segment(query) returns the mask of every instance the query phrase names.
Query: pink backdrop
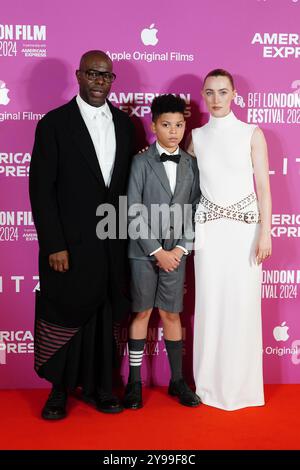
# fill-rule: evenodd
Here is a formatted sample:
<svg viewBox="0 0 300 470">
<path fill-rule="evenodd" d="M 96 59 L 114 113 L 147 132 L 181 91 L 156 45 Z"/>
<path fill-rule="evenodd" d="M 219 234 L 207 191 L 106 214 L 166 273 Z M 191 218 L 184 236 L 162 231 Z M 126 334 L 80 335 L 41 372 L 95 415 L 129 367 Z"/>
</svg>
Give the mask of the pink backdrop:
<svg viewBox="0 0 300 470">
<path fill-rule="evenodd" d="M 300 108 L 299 37 L 300 0 L 189 0 L 183 3 L 153 0 L 149 2 L 114 0 L 113 4 L 94 0 L 84 3 L 65 1 L 14 0 L 1 6 L 0 43 L 0 263 L 0 387 L 40 387 L 48 384 L 33 373 L 33 344 L 34 292 L 38 282 L 36 235 L 32 221 L 28 196 L 28 169 L 36 124 L 41 114 L 68 101 L 78 91 L 74 74 L 82 53 L 90 49 L 102 49 L 112 56 L 117 79 L 112 88 L 111 101 L 131 114 L 136 125 L 140 146 L 149 139 L 150 106 L 153 95 L 167 92 L 181 93 L 188 102 L 190 113 L 188 128 L 198 127 L 208 119 L 199 93 L 203 77 L 211 68 L 224 67 L 234 74 L 238 95 L 233 111 L 243 120 L 259 124 L 265 133 L 269 147 L 273 204 L 273 256 L 264 266 L 263 301 L 264 372 L 266 383 L 300 383 L 300 332 L 299 309 L 300 257 L 299 243 L 300 231 L 299 182 L 300 163 L 299 142 Z M 155 316 L 152 322 L 143 373 L 145 381 L 166 385 L 169 375 L 161 329 Z M 190 259 L 186 285 L 186 308 L 183 316 L 186 338 L 185 368 L 191 372 L 193 308 L 193 273 Z M 120 350 L 126 341 L 126 330 L 119 331 Z M 126 374 L 126 356 L 121 370 Z"/>
</svg>

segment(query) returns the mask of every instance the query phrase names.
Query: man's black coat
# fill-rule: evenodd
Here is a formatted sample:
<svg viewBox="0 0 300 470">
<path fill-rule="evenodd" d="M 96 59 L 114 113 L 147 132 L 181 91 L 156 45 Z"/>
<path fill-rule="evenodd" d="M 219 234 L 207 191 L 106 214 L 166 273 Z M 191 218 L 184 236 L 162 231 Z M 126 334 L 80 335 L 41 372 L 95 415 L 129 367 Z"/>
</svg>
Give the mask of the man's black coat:
<svg viewBox="0 0 300 470">
<path fill-rule="evenodd" d="M 36 134 L 30 169 L 30 198 L 40 246 L 39 265 L 41 294 L 39 300 L 42 316 L 46 321 L 67 327 L 79 327 L 100 307 L 110 298 L 112 302 L 113 312 L 116 318 L 129 306 L 125 293 L 127 246 L 126 240 L 99 240 L 96 235 L 96 226 L 100 219 L 96 214 L 97 207 L 103 203 L 109 203 L 115 206 L 118 218 L 119 196 L 126 195 L 127 183 L 133 149 L 133 126 L 128 116 L 109 103 L 113 118 L 116 138 L 116 157 L 110 186 L 106 189 L 92 140 L 79 110 L 75 97 L 70 102 L 46 114 L 37 125 Z M 49 266 L 49 254 L 68 249 L 70 256 L 70 270 L 64 273 L 56 272 Z"/>
</svg>

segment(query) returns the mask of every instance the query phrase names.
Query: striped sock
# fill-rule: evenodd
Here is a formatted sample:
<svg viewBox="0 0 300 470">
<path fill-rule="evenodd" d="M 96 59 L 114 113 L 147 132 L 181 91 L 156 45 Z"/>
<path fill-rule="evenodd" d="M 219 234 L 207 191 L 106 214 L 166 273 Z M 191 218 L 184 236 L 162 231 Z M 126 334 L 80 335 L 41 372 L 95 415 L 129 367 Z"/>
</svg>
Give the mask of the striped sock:
<svg viewBox="0 0 300 470">
<path fill-rule="evenodd" d="M 129 377 L 128 381 L 130 382 L 141 381 L 141 368 L 143 356 L 144 346 L 147 338 L 141 339 L 133 339 L 129 338 L 128 342 L 129 352 L 129 364 L 130 368 L 129 373 Z"/>
</svg>

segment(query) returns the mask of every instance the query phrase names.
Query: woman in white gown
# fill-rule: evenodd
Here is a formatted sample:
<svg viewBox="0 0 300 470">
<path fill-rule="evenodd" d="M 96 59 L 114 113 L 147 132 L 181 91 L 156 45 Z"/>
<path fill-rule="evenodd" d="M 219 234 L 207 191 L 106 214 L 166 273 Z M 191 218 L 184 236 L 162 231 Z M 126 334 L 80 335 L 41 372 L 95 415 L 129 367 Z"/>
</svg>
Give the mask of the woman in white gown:
<svg viewBox="0 0 300 470">
<path fill-rule="evenodd" d="M 205 78 L 202 93 L 210 115 L 209 122 L 201 128 L 193 129 L 188 151 L 197 158 L 200 174 L 201 199 L 195 217 L 195 278 L 196 288 L 194 334 L 194 372 L 196 391 L 203 403 L 226 410 L 234 410 L 251 406 L 259 406 L 264 404 L 262 361 L 261 294 L 261 262 L 271 255 L 271 197 L 270 193 L 267 148 L 263 133 L 258 127 L 243 122 L 237 119 L 230 108 L 235 92 L 232 76 L 224 70 L 218 69 L 209 73 Z M 254 189 L 253 172 L 255 178 L 257 197 Z"/>
</svg>

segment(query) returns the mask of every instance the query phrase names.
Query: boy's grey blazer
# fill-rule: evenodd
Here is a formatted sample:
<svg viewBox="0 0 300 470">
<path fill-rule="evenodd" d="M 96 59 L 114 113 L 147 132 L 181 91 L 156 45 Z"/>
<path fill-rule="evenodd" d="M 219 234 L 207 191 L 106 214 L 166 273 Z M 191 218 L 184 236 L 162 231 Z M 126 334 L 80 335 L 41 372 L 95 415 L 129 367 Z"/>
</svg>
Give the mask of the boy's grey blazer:
<svg viewBox="0 0 300 470">
<path fill-rule="evenodd" d="M 199 172 L 196 159 L 179 148 L 181 157 L 177 169 L 176 185 L 173 196 L 171 191 L 168 178 L 155 143 L 154 142 L 144 153 L 136 155 L 133 160 L 129 177 L 128 196 L 129 244 L 129 258 L 150 260 L 155 258 L 148 255 L 161 246 L 166 250 L 170 250 L 178 244 L 191 251 L 194 237 L 194 216 L 200 197 Z M 160 208 L 161 217 L 157 217 Z"/>
</svg>

